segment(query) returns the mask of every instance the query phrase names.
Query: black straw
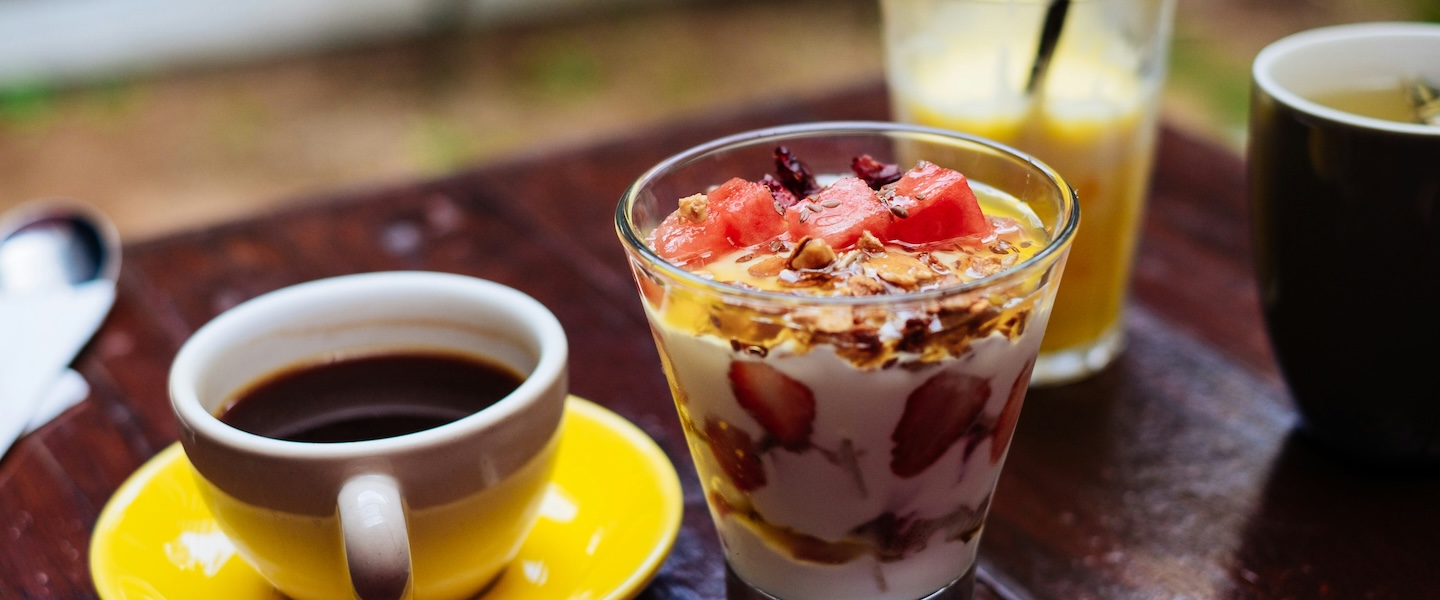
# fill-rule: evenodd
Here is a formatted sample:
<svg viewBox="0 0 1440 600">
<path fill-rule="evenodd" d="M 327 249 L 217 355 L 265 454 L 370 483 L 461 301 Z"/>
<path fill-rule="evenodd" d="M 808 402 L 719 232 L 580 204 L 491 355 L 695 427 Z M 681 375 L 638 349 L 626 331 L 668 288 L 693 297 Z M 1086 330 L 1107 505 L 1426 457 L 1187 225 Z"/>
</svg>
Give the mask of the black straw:
<svg viewBox="0 0 1440 600">
<path fill-rule="evenodd" d="M 1033 94 L 1045 74 L 1063 28 L 1069 5 L 1069 0 L 1052 0 L 1047 10 L 1035 58 L 1026 87 L 1026 95 Z"/>
</svg>

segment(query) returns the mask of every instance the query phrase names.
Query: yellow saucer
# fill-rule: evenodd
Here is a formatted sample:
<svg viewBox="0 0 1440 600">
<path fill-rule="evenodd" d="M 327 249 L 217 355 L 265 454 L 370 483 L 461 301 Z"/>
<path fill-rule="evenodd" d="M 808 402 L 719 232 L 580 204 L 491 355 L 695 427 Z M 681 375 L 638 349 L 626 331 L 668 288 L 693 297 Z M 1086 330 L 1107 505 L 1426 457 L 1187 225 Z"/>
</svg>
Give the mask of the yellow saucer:
<svg viewBox="0 0 1440 600">
<path fill-rule="evenodd" d="M 682 510 L 681 488 L 674 467 L 655 442 L 629 421 L 594 403 L 573 396 L 568 400 L 565 424 L 555 472 L 537 524 L 521 548 L 516 559 L 483 600 L 542 600 L 554 598 L 624 599 L 634 597 L 649 582 L 669 552 L 677 534 Z M 101 512 L 90 543 L 90 568 L 100 598 L 110 600 L 213 598 L 284 600 L 240 557 L 199 498 L 188 461 L 177 442 L 150 459 L 120 487 Z"/>
</svg>

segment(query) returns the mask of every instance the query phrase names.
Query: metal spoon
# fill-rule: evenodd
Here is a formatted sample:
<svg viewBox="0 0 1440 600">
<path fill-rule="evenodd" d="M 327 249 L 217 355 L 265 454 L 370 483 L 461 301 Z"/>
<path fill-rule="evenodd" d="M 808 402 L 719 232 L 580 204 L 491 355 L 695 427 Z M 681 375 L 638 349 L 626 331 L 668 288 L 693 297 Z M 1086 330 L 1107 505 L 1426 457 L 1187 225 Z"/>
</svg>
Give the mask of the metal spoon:
<svg viewBox="0 0 1440 600">
<path fill-rule="evenodd" d="M 63 289 L 101 278 L 113 281 L 118 274 L 119 247 L 114 227 L 104 216 L 92 207 L 68 200 L 46 200 L 19 206 L 11 223 L 0 223 L 0 292 L 21 294 L 44 290 Z"/>
<path fill-rule="evenodd" d="M 0 456 L 7 450 L 30 422 L 50 385 L 54 383 L 100 325 L 114 300 L 114 283 L 119 273 L 120 247 L 115 226 L 98 210 L 87 203 L 66 199 L 49 199 L 27 202 L 0 217 Z"/>
</svg>

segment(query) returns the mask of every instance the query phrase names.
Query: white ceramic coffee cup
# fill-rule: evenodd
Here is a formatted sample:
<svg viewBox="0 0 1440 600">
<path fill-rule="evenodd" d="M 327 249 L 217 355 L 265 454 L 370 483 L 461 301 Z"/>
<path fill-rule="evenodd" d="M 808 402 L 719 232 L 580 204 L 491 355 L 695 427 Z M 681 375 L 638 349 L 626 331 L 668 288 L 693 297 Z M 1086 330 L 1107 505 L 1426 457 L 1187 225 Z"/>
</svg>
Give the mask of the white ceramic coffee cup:
<svg viewBox="0 0 1440 600">
<path fill-rule="evenodd" d="M 300 284 L 262 295 L 223 313 L 197 331 L 180 349 L 170 372 L 170 394 L 186 455 L 196 470 L 202 495 L 238 552 L 280 591 L 297 600 L 332 598 L 470 598 L 494 581 L 514 555 L 534 522 L 554 462 L 567 388 L 567 339 L 555 316 L 533 298 L 500 284 L 464 276 L 429 272 L 385 272 L 344 276 Z M 526 377 L 517 389 L 496 403 L 464 418 L 432 429 L 390 438 L 340 443 L 306 443 L 269 438 L 236 429 L 215 416 L 225 403 L 257 381 L 298 366 L 349 356 L 381 354 L 389 351 L 435 351 L 475 356 L 505 366 Z"/>
</svg>

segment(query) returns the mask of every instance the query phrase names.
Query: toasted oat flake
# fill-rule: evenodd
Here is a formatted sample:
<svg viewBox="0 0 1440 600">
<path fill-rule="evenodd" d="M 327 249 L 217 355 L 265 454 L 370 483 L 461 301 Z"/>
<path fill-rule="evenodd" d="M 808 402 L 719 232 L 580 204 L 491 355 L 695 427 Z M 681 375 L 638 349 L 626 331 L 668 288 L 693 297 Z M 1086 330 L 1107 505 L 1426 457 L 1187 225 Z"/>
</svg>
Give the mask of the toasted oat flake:
<svg viewBox="0 0 1440 600">
<path fill-rule="evenodd" d="M 778 276 L 782 271 L 786 269 L 788 258 L 781 256 L 773 256 L 751 266 L 747 271 L 750 276 L 758 278 L 769 278 Z"/>
<path fill-rule="evenodd" d="M 938 275 L 949 274 L 949 269 L 944 265 L 942 261 L 930 253 L 926 252 L 917 255 L 917 258 L 930 269 Z"/>
<path fill-rule="evenodd" d="M 864 264 L 873 270 L 876 277 L 889 283 L 908 290 L 918 288 L 920 284 L 936 278 L 937 274 L 917 258 L 906 254 L 894 253 L 887 253 L 880 255 L 867 257 Z"/>
<path fill-rule="evenodd" d="M 885 286 L 877 280 L 861 275 L 853 275 L 846 280 L 846 288 L 852 295 L 859 296 L 866 296 L 882 294 L 886 292 Z"/>
</svg>

